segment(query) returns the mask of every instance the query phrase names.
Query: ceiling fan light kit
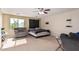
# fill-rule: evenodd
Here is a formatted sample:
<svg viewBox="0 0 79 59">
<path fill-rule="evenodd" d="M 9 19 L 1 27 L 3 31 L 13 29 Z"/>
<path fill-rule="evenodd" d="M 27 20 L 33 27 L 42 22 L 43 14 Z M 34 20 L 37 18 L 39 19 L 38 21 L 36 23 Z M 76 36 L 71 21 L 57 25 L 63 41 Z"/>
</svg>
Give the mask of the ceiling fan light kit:
<svg viewBox="0 0 79 59">
<path fill-rule="evenodd" d="M 44 14 L 44 12 L 38 12 L 38 14 Z"/>
<path fill-rule="evenodd" d="M 33 12 L 38 12 L 39 15 L 44 14 L 49 14 L 47 13 L 51 10 L 50 9 L 42 8 L 38 8 L 36 9 L 38 10 Z"/>
</svg>

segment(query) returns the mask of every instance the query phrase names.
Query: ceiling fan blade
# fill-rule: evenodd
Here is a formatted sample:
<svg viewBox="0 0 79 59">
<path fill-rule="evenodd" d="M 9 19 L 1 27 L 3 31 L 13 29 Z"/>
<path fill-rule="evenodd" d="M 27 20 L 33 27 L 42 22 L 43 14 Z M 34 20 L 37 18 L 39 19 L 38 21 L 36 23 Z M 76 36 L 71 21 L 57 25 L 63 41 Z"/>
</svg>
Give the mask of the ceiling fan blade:
<svg viewBox="0 0 79 59">
<path fill-rule="evenodd" d="M 43 13 L 47 14 L 49 13 L 45 12 Z"/>
<path fill-rule="evenodd" d="M 50 11 L 50 9 L 45 9 L 45 11 Z"/>
<path fill-rule="evenodd" d="M 43 11 L 45 9 L 43 8 L 38 8 L 39 11 Z"/>
</svg>

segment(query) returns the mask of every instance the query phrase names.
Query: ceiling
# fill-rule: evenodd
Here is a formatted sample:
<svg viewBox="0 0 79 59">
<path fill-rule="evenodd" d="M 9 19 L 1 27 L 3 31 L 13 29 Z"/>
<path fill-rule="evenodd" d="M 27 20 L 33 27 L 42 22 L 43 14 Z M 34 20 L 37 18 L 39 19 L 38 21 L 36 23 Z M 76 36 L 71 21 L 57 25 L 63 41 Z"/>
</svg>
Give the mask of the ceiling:
<svg viewBox="0 0 79 59">
<path fill-rule="evenodd" d="M 1 8 L 1 11 L 4 13 L 17 15 L 23 16 L 27 16 L 32 17 L 39 16 L 38 13 L 39 12 L 35 12 L 33 11 L 38 11 L 38 8 Z M 48 13 L 48 14 L 52 14 L 65 12 L 77 9 L 75 8 L 49 8 L 51 9 Z"/>
</svg>

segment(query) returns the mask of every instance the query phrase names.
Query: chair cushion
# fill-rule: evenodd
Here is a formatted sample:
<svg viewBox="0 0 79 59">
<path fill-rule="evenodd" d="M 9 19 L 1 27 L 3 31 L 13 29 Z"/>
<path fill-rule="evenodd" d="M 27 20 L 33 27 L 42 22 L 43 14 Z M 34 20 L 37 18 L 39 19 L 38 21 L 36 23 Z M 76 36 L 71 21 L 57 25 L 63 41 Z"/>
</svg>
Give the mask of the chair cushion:
<svg viewBox="0 0 79 59">
<path fill-rule="evenodd" d="M 27 35 L 27 31 L 26 28 L 15 28 L 14 30 L 15 34 L 15 37 L 19 37 L 26 36 Z"/>
<path fill-rule="evenodd" d="M 60 36 L 64 50 L 67 51 L 79 51 L 79 41 L 77 40 L 73 40 L 68 37 L 69 36 L 65 34 L 61 34 Z"/>
</svg>

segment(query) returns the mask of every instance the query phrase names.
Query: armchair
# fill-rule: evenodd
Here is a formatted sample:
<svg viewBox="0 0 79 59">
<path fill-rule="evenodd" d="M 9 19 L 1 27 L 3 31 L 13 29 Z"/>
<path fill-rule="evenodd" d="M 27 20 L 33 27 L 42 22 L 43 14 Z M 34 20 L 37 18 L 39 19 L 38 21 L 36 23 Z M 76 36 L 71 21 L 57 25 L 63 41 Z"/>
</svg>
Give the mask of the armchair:
<svg viewBox="0 0 79 59">
<path fill-rule="evenodd" d="M 26 36 L 27 36 L 27 32 L 26 28 L 14 28 L 15 38 Z"/>
</svg>

